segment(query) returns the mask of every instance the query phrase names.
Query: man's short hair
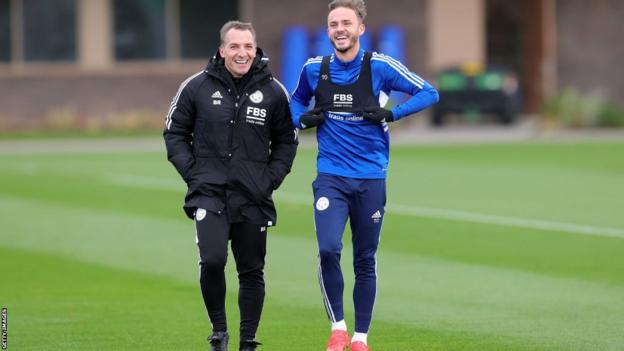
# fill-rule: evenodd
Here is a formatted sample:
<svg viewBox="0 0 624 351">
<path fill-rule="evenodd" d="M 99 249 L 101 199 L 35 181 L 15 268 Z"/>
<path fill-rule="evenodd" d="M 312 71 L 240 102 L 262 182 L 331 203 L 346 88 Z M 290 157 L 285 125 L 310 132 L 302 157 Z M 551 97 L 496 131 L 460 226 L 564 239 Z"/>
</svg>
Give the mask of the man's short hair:
<svg viewBox="0 0 624 351">
<path fill-rule="evenodd" d="M 233 20 L 234 21 L 229 21 L 224 24 L 220 30 L 220 45 L 223 45 L 225 41 L 225 37 L 228 31 L 232 29 L 241 30 L 246 30 L 251 32 L 255 45 L 256 41 L 256 34 L 254 29 L 251 23 L 246 22 L 242 22 Z"/>
<path fill-rule="evenodd" d="M 366 5 L 363 0 L 332 0 L 328 6 L 329 12 L 337 8 L 342 7 L 348 8 L 354 10 L 356 14 L 360 20 L 360 22 L 363 22 L 367 14 Z"/>
</svg>

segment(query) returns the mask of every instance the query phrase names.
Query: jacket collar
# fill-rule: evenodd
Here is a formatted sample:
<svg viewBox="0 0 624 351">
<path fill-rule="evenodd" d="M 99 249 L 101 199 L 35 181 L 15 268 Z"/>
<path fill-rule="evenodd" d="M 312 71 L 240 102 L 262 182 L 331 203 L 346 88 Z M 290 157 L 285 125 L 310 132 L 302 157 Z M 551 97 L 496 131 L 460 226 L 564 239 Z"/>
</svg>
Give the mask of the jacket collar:
<svg viewBox="0 0 624 351">
<path fill-rule="evenodd" d="M 333 58 L 335 63 L 339 65 L 341 68 L 348 69 L 358 67 L 360 66 L 365 52 L 361 47 L 356 56 L 353 60 L 349 61 L 343 61 L 339 59 L 335 53 L 331 55 Z"/>
</svg>

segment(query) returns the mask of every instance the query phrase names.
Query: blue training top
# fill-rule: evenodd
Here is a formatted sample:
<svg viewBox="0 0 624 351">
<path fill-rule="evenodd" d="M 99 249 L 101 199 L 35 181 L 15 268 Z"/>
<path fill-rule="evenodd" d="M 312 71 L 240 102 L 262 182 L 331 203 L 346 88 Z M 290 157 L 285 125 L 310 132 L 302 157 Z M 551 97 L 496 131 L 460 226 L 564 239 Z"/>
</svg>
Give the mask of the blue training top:
<svg viewBox="0 0 624 351">
<path fill-rule="evenodd" d="M 325 121 L 318 126 L 317 131 L 318 150 L 317 165 L 317 172 L 359 179 L 382 179 L 386 177 L 389 155 L 389 136 L 387 123 L 374 123 L 349 113 L 325 111 Z M 400 91 L 412 96 L 409 100 L 391 109 L 395 121 L 424 109 L 436 103 L 439 99 L 437 90 L 423 79 L 411 72 L 401 63 L 388 56 L 374 52 L 371 59 L 371 69 L 373 92 L 378 99 L 381 107 L 385 105 L 391 91 Z M 320 72 L 322 56 L 309 59 L 304 65 L 296 88 L 292 97 L 290 106 L 295 127 L 302 128 L 298 118 L 306 112 L 317 87 Z M 351 84 L 357 81 L 361 69 L 364 50 L 360 50 L 355 59 L 349 62 L 342 62 L 332 54 L 329 66 L 331 81 L 339 85 Z"/>
</svg>

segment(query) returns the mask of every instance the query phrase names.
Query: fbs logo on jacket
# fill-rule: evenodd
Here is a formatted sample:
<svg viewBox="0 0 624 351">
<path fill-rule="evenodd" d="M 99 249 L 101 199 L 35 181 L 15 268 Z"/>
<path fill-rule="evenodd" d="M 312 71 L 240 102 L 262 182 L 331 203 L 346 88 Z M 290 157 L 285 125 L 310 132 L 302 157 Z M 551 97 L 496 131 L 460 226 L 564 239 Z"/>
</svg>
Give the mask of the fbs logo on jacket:
<svg viewBox="0 0 624 351">
<path fill-rule="evenodd" d="M 249 123 L 259 125 L 264 125 L 267 114 L 267 110 L 265 109 L 258 108 L 256 107 L 248 106 L 246 110 L 246 122 Z"/>
<path fill-rule="evenodd" d="M 353 95 L 351 94 L 334 94 L 333 97 L 333 101 L 334 107 L 349 107 L 349 108 L 353 107 Z"/>
</svg>

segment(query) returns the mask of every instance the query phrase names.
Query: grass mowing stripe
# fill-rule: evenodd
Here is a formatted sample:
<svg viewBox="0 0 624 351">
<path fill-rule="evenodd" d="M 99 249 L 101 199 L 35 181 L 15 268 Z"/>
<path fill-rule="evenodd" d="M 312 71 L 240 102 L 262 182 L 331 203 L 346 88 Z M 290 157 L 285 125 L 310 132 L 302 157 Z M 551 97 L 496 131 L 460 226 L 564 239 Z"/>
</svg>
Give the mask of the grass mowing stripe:
<svg viewBox="0 0 624 351">
<path fill-rule="evenodd" d="M 389 204 L 386 209 L 392 213 L 429 218 L 436 218 L 515 227 L 589 235 L 624 238 L 624 229 L 585 225 L 581 224 L 557 222 L 538 219 L 520 218 L 446 209 L 398 204 Z M 117 173 L 119 174 L 98 175 L 104 182 L 118 186 L 144 189 L 172 191 L 179 193 L 183 186 L 182 182 L 176 179 L 151 177 Z M 297 204 L 310 204 L 311 195 L 277 190 L 275 197 L 276 201 Z"/>
<path fill-rule="evenodd" d="M 516 218 L 537 219 L 561 223 L 580 223 L 593 227 L 624 228 L 624 218 L 616 211 L 624 205 L 623 164 L 611 155 L 617 155 L 623 147 L 623 143 L 585 143 L 576 145 L 561 145 L 521 144 L 474 146 L 400 147 L 393 149 L 388 191 L 389 199 L 397 203 L 411 205 L 415 202 L 426 208 L 454 210 Z M 78 155 L 2 156 L 5 172 L 25 167 L 37 172 L 38 181 L 59 172 L 66 176 L 68 171 L 90 177 L 105 173 L 129 174 L 167 179 L 181 184 L 178 176 L 161 153 L 142 153 L 126 154 L 112 154 Z M 300 150 L 293 171 L 282 186 L 282 190 L 297 193 L 309 188 L 314 175 L 314 151 Z M 177 201 L 181 199 L 184 189 L 182 184 Z"/>
<path fill-rule="evenodd" d="M 112 269 L 56 256 L 0 247 L 0 263 L 9 268 L 3 276 L 4 284 L 0 285 L 0 299 L 9 312 L 9 350 L 134 350 L 202 350 L 207 348 L 205 338 L 208 333 L 207 322 L 197 287 L 153 276 Z M 492 351 L 497 350 L 524 351 L 531 350 L 554 351 L 558 347 L 542 344 L 529 347 L 531 343 L 523 338 L 503 337 L 498 335 L 439 330 L 422 326 L 376 321 L 370 339 L 376 350 L 391 351 L 406 349 L 417 351 L 467 350 Z M 268 295 L 258 336 L 268 350 L 316 351 L 323 348 L 328 331 L 327 323 L 321 309 L 279 304 Z M 238 324 L 235 295 L 228 294 L 227 303 L 232 341 L 231 348 L 235 350 Z"/>
<path fill-rule="evenodd" d="M 395 147 L 392 152 L 389 178 L 391 183 L 400 185 L 389 188 L 389 199 L 413 199 L 425 207 L 452 209 L 525 218 L 539 218 L 566 223 L 575 222 L 596 226 L 624 228 L 624 219 L 617 210 L 624 207 L 624 158 L 615 156 L 624 153 L 624 142 L 609 142 L 611 143 L 541 144 L 464 145 L 431 147 Z"/>
<path fill-rule="evenodd" d="M 412 215 L 389 211 L 379 256 L 379 296 L 373 333 L 377 337 L 390 335 L 383 343 L 373 345 L 376 350 L 418 349 L 413 341 L 426 345 L 441 335 L 452 335 L 451 340 L 424 349 L 485 350 L 614 350 L 624 343 L 618 331 L 622 330 L 623 242 L 620 238 L 586 235 L 571 235 L 555 231 L 545 236 L 541 230 Z M 0 174 L 0 212 L 0 245 L 46 252 L 142 274 L 155 275 L 158 280 L 173 280 L 196 289 L 196 253 L 191 224 L 179 213 L 184 187 L 161 152 L 131 153 L 88 153 L 81 154 L 0 155 L 3 166 Z M 541 218 L 554 223 L 585 223 L 593 227 L 624 228 L 624 219 L 618 212 L 624 204 L 624 159 L 615 156 L 624 152 L 624 143 L 579 144 L 575 145 L 506 145 L 435 147 L 401 147 L 393 149 L 388 197 L 400 204 L 415 204 L 427 209 L 445 209 L 517 218 Z M 321 348 L 327 327 L 316 279 L 317 262 L 309 193 L 305 195 L 314 176 L 314 151 L 300 150 L 292 173 L 276 196 L 283 194 L 300 198 L 301 203 L 279 201 L 280 224 L 270 235 L 267 272 L 268 304 L 287 311 L 265 321 L 281 320 L 288 336 L 277 350 L 299 344 L 299 337 L 314 328 L 313 338 L 304 337 L 302 350 Z M 172 186 L 166 190 L 114 184 L 104 178 L 111 174 L 156 178 L 152 185 Z M 350 246 L 346 245 L 344 265 L 347 282 L 351 282 Z M 63 337 L 67 343 L 85 338 L 85 333 L 74 329 Z M 39 267 L 41 275 L 56 276 L 45 263 Z M 43 291 L 42 285 L 35 281 L 31 290 Z M 82 308 L 84 300 L 76 299 L 75 308 Z M 230 288 L 234 274 L 228 264 Z M 300 332 L 298 319 L 306 319 Z M 347 301 L 347 317 L 353 312 Z M 42 302 L 38 310 L 47 310 Z M 280 333 L 269 327 L 266 331 Z"/>
<path fill-rule="evenodd" d="M 50 255 L 0 247 L 0 259 L 3 269 L 0 299 L 2 305 L 8 307 L 8 350 L 162 350 L 183 349 L 187 350 L 207 348 L 205 319 L 196 290 L 178 282 L 165 280 L 161 278 L 121 271 Z"/>
<path fill-rule="evenodd" d="M 376 321 L 415 326 L 444 332 L 495 335 L 523 340 L 533 345 L 553 345 L 570 350 L 583 350 L 586 341 L 608 351 L 623 341 L 617 331 L 623 326 L 620 316 L 624 314 L 624 288 L 567 279 L 559 279 L 507 269 L 457 263 L 389 252 L 379 252 L 379 297 L 376 306 Z M 3 211 L 9 206 L 17 207 L 16 214 L 5 223 L 10 234 L 3 234 L 3 244 L 53 253 L 117 268 L 154 274 L 185 283 L 196 282 L 195 251 L 191 233 L 178 220 L 147 221 L 143 218 L 117 214 L 107 214 L 86 210 L 37 207 L 34 203 L 28 205 L 35 212 L 19 211 L 19 200 L 1 205 Z M 316 246 L 313 238 L 307 239 L 279 235 L 270 237 L 266 272 L 268 293 L 275 303 L 293 308 L 317 308 L 322 315 L 321 297 L 316 282 Z M 45 238 L 38 234 L 43 232 L 42 223 L 52 223 L 46 216 L 64 218 L 62 232 L 50 232 Z M 349 259 L 344 259 L 347 297 L 353 280 Z M 229 286 L 234 286 L 232 264 L 229 264 Z M 350 245 L 346 245 L 344 257 L 351 257 Z M 39 213 L 38 221 L 30 221 L 32 213 Z M 347 302 L 347 314 L 352 315 L 352 309 Z M 91 228 L 85 231 L 84 223 L 90 223 Z"/>
<path fill-rule="evenodd" d="M 603 227 L 571 223 L 565 223 L 538 219 L 520 218 L 462 211 L 391 203 L 387 205 L 387 212 L 412 216 L 470 222 L 549 231 L 620 238 L 624 239 L 624 229 Z M 179 191 L 182 185 L 176 180 L 126 174 L 112 174 L 103 177 L 104 180 L 116 185 L 149 189 Z M 295 204 L 310 205 L 312 201 L 312 194 L 296 193 L 278 190 L 274 196 L 275 201 Z"/>
<path fill-rule="evenodd" d="M 398 216 L 391 212 L 389 220 L 384 225 L 384 232 L 392 233 L 394 240 L 383 243 L 386 248 L 399 252 L 410 252 L 462 262 L 526 270 L 542 274 L 621 284 L 624 276 L 619 272 L 624 268 L 621 259 L 624 246 L 617 239 L 602 237 L 593 237 L 581 235 L 572 236 L 554 232 L 548 236 L 539 231 L 510 227 L 480 225 L 469 222 L 433 220 L 411 216 Z M 107 183 L 97 183 L 98 178 L 71 175 L 64 177 L 59 174 L 42 173 L 37 175 L 5 178 L 5 192 L 22 195 L 35 199 L 44 199 L 50 203 L 72 207 L 98 209 L 108 212 L 139 215 L 147 220 L 172 219 L 187 224 L 180 210 L 182 192 L 112 186 Z M 301 236 L 313 237 L 310 205 L 291 206 L 278 202 L 279 215 L 277 231 L 284 229 L 284 234 L 305 232 Z M 162 181 L 178 181 L 175 177 L 164 176 Z M 124 157 L 117 162 L 129 163 Z M 103 174 L 111 171 L 105 168 Z M 276 198 L 283 192 L 279 190 Z M 14 211 L 10 207 L 7 213 Z"/>
<path fill-rule="evenodd" d="M 415 254 L 460 262 L 529 271 L 546 275 L 574 278 L 619 285 L 624 284 L 621 272 L 624 267 L 621 259 L 624 248 L 624 242 L 619 239 L 575 235 L 571 236 L 561 233 L 546 235 L 533 231 L 452 221 L 419 219 L 409 216 L 388 214 L 388 221 L 384 225 L 383 249 L 398 253 Z M 4 213 L 18 213 L 11 219 L 24 218 L 19 228 L 6 233 L 19 235 L 21 231 L 47 233 L 36 240 L 43 241 L 52 240 L 61 243 L 68 241 L 62 235 L 65 226 L 83 226 L 85 231 L 92 231 L 89 221 L 93 213 L 97 213 L 103 223 L 110 222 L 97 229 L 103 233 L 90 238 L 95 249 L 100 246 L 112 251 L 123 251 L 124 247 L 116 249 L 114 244 L 116 233 L 141 236 L 148 244 L 167 246 L 159 237 L 153 238 L 145 228 L 155 226 L 170 233 L 172 240 L 184 240 L 177 245 L 185 246 L 191 244 L 186 235 L 193 227 L 175 207 L 163 216 L 150 209 L 164 206 L 163 194 L 145 203 L 136 192 L 106 190 L 105 197 L 112 193 L 133 195 L 133 199 L 111 208 L 95 206 L 90 202 L 32 200 L 13 198 L 6 198 Z M 271 231 L 277 235 L 314 238 L 310 205 L 286 205 L 278 203 L 280 225 Z M 73 213 L 71 209 L 87 210 L 83 216 L 68 216 L 65 212 Z M 141 207 L 125 206 L 134 202 Z M 129 218 L 134 220 L 129 224 L 125 223 Z M 131 255 L 132 247 L 125 253 Z M 70 222 L 69 217 L 77 217 Z M 30 221 L 31 216 L 38 220 Z M 347 230 L 345 238 L 350 236 Z M 57 208 L 60 213 L 55 215 Z"/>
<path fill-rule="evenodd" d="M 400 214 L 430 218 L 446 219 L 456 221 L 462 221 L 503 226 L 532 229 L 543 231 L 550 231 L 619 238 L 624 238 L 624 229 L 592 226 L 586 225 L 550 221 L 535 219 L 518 218 L 462 211 L 395 204 L 391 204 L 387 206 L 389 212 Z"/>
<path fill-rule="evenodd" d="M 588 240 L 592 236 L 570 235 L 553 232 L 549 236 L 535 230 L 490 225 L 484 226 L 471 222 L 439 220 L 433 221 L 423 217 L 399 216 L 390 212 L 391 219 L 384 224 L 384 230 L 393 235 L 395 239 L 384 243 L 385 247 L 397 252 L 410 252 L 462 262 L 526 270 L 543 274 L 622 284 L 622 245 L 608 238 Z M 80 207 L 147 216 L 158 219 L 169 218 L 184 221 L 180 209 L 184 190 L 160 190 L 112 186 L 98 177 L 110 174 L 131 174 L 135 176 L 156 177 L 174 184 L 180 183 L 179 177 L 164 160 L 163 155 L 148 153 L 136 154 L 84 155 L 77 156 L 3 157 L 5 166 L 0 172 L 3 181 L 0 185 L 0 192 L 14 196 L 41 199 L 64 206 Z M 546 194 L 548 199 L 530 190 L 522 179 L 517 191 L 502 199 L 482 186 L 499 176 L 482 173 L 490 167 L 480 168 L 478 178 L 455 180 L 461 184 L 475 186 L 480 194 L 466 203 L 462 196 L 450 196 L 448 191 L 437 191 L 425 196 L 411 190 L 415 188 L 446 188 L 446 181 L 424 185 L 407 183 L 412 177 L 395 179 L 390 183 L 389 192 L 396 192 L 391 198 L 406 204 L 415 199 L 426 204 L 442 203 L 447 208 L 468 208 L 492 210 L 492 206 L 478 207 L 494 201 L 497 206 L 502 202 L 516 203 L 514 210 L 523 210 L 541 206 L 548 210 L 526 212 L 535 215 L 551 215 L 556 209 L 563 209 L 561 218 L 578 220 L 589 219 L 588 223 L 621 224 L 620 216 L 611 216 L 610 212 L 617 212 L 618 190 L 609 186 L 593 195 L 592 183 L 601 179 L 586 179 L 589 184 L 582 187 L 591 190 L 579 193 L 575 188 L 565 189 L 566 197 L 557 200 L 554 194 Z M 311 237 L 311 205 L 294 206 L 278 201 L 280 216 L 278 230 L 289 228 L 283 233 L 296 233 L 307 230 L 306 236 Z M 297 193 L 308 187 L 314 173 L 309 168 L 313 163 L 313 152 L 299 153 L 293 173 L 278 192 L 277 197 L 282 191 Z M 398 155 L 411 157 L 394 163 L 400 170 L 406 165 L 418 164 L 418 159 L 441 153 L 438 149 L 409 148 L 400 150 Z M 495 145 L 478 151 L 487 154 L 497 151 L 500 155 L 491 156 L 506 162 L 533 147 L 524 146 L 506 147 L 500 153 Z M 553 180 L 562 177 L 574 179 L 577 174 L 555 173 L 545 186 L 556 186 Z M 526 155 L 520 160 L 547 159 L 540 153 L 553 153 L 538 147 L 539 155 Z M 439 155 L 434 159 L 456 158 L 461 148 L 456 148 L 448 155 Z M 601 195 L 608 188 L 613 195 L 610 202 Z M 517 193 L 528 193 L 532 199 L 518 198 L 513 197 Z M 12 173 L 15 168 L 35 171 L 30 173 Z M 525 170 L 520 168 L 515 179 L 524 178 Z M 469 148 L 471 158 L 480 158 L 473 148 Z M 436 168 L 434 173 L 437 178 L 443 178 L 444 174 Z M 606 184 L 621 184 L 621 177 Z M 586 200 L 593 203 L 591 207 L 584 205 Z M 601 214 L 592 218 L 588 213 Z M 455 174 L 461 169 L 454 169 L 450 174 Z M 419 179 L 424 175 L 416 170 Z M 509 188 L 509 179 L 504 187 Z M 578 209 L 570 208 L 579 204 Z M 446 197 L 436 201 L 441 195 Z"/>
<path fill-rule="evenodd" d="M 119 153 L 158 152 L 164 152 L 165 148 L 163 140 L 154 138 L 142 138 L 92 139 L 69 139 L 27 140 L 0 140 L 0 155 L 58 155 L 99 154 L 101 153 L 108 154 L 112 152 Z"/>
<path fill-rule="evenodd" d="M 579 234 L 624 238 L 624 229 L 545 220 L 528 218 L 521 218 L 447 209 L 399 204 L 389 204 L 387 208 L 388 212 L 419 217 L 445 219 L 523 228 Z M 180 193 L 184 186 L 180 180 L 168 178 L 160 178 L 127 174 L 110 174 L 98 176 L 106 183 L 126 187 L 150 190 L 171 191 Z M 284 202 L 295 204 L 311 204 L 311 195 L 278 190 L 275 195 L 275 201 Z"/>
</svg>

